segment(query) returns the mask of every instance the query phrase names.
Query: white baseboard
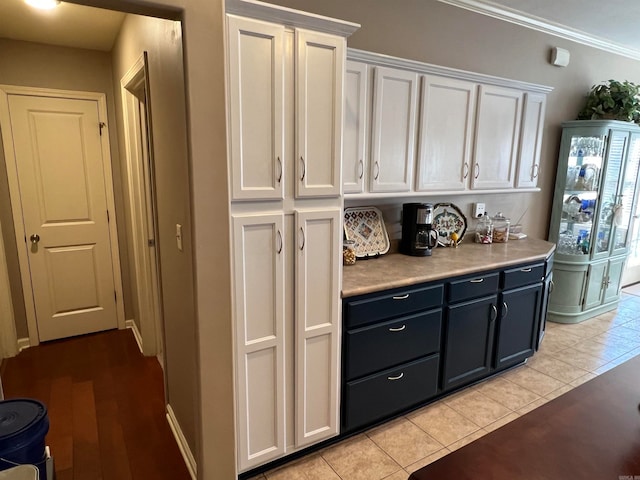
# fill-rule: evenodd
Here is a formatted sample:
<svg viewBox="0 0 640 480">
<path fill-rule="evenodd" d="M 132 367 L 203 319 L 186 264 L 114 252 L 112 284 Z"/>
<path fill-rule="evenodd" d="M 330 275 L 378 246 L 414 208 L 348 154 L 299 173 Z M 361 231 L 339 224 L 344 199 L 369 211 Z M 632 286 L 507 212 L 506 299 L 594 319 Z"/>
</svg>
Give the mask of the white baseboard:
<svg viewBox="0 0 640 480">
<path fill-rule="evenodd" d="M 17 340 L 18 349 L 18 353 L 30 347 L 30 341 L 28 337 L 24 337 L 26 338 L 21 338 Z"/>
<path fill-rule="evenodd" d="M 197 465 L 194 457 L 186 440 L 173 411 L 170 405 L 167 404 L 166 409 L 167 413 L 166 416 L 170 427 L 173 433 L 188 470 L 193 480 L 197 480 Z"/>
<path fill-rule="evenodd" d="M 141 335 L 137 325 L 134 320 L 126 320 L 125 324 L 126 328 L 130 328 L 138 345 L 140 352 L 144 354 L 143 349 L 143 344 Z"/>
</svg>

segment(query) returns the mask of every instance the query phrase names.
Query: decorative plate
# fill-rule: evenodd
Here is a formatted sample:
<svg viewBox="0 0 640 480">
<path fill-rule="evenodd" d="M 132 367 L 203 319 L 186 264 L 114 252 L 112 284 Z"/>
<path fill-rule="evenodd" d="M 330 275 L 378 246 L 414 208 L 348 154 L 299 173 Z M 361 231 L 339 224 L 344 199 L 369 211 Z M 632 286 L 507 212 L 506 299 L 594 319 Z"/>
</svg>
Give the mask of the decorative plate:
<svg viewBox="0 0 640 480">
<path fill-rule="evenodd" d="M 344 232 L 346 239 L 355 241 L 355 252 L 357 258 L 378 256 L 388 252 L 390 245 L 388 235 L 382 217 L 381 211 L 374 207 L 353 207 L 344 209 Z"/>
<path fill-rule="evenodd" d="M 455 205 L 450 203 L 439 203 L 434 206 L 433 217 L 433 227 L 438 233 L 438 244 L 442 246 L 447 246 L 451 243 L 450 234 L 454 232 L 458 235 L 459 241 L 461 241 L 467 229 L 467 222 L 466 218 L 459 208 Z"/>
</svg>

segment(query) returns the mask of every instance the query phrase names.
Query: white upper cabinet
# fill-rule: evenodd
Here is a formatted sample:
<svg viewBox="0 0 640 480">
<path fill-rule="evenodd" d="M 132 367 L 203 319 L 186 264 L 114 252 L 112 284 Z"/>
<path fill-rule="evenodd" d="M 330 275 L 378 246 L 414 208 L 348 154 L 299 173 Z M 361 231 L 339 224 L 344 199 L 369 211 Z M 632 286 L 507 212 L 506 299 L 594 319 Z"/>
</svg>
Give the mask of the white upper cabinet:
<svg viewBox="0 0 640 480">
<path fill-rule="evenodd" d="M 296 197 L 340 196 L 341 192 L 341 176 L 343 89 L 343 76 L 345 61 L 345 40 L 341 37 L 299 29 L 295 31 L 296 41 L 296 86 L 297 92 L 296 115 L 296 132 L 297 146 L 296 171 L 297 175 L 296 190 Z"/>
<path fill-rule="evenodd" d="M 365 168 L 368 136 L 367 107 L 369 98 L 368 79 L 368 67 L 365 63 L 348 61 L 346 65 L 344 88 L 343 156 L 343 193 L 364 193 L 366 170 Z"/>
<path fill-rule="evenodd" d="M 284 158 L 284 33 L 284 26 L 228 15 L 230 131 L 231 180 L 232 200 L 262 200 L 283 198 L 284 170 L 283 166 Z"/>
<path fill-rule="evenodd" d="M 480 85 L 479 90 L 474 151 L 475 160 L 472 170 L 471 185 L 473 189 L 506 189 L 513 188 L 515 179 L 521 123 L 523 91 L 495 86 Z"/>
<path fill-rule="evenodd" d="M 411 190 L 414 164 L 418 74 L 412 72 L 384 67 L 375 67 L 372 127 L 372 147 L 370 159 L 370 192 L 406 192 Z"/>
<path fill-rule="evenodd" d="M 296 403 L 295 429 L 296 447 L 307 446 L 339 433 L 339 413 L 338 404 L 339 394 L 340 296 L 341 243 L 343 234 L 341 208 L 316 210 L 296 210 L 296 228 L 297 242 L 295 286 L 296 330 L 296 344 L 295 348 L 297 363 L 295 387 Z"/>
<path fill-rule="evenodd" d="M 472 149 L 477 91 L 478 87 L 476 83 L 455 79 L 427 75 L 423 77 L 422 86 L 419 143 L 416 182 L 416 191 L 464 191 L 468 186 L 473 162 Z"/>
<path fill-rule="evenodd" d="M 540 160 L 546 101 L 546 96 L 541 94 L 529 93 L 525 93 L 522 126 L 521 131 L 520 148 L 516 186 L 518 188 L 522 188 L 537 187 L 537 183 L 540 169 Z"/>
</svg>

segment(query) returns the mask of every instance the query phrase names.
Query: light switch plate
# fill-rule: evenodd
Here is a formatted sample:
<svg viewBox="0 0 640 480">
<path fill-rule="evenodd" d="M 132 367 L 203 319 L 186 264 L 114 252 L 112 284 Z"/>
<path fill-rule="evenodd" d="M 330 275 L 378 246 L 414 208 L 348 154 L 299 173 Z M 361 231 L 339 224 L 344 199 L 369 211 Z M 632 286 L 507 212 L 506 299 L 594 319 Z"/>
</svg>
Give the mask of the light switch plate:
<svg viewBox="0 0 640 480">
<path fill-rule="evenodd" d="M 176 224 L 176 237 L 177 247 L 179 251 L 183 251 L 182 232 L 182 225 L 180 224 Z"/>
</svg>

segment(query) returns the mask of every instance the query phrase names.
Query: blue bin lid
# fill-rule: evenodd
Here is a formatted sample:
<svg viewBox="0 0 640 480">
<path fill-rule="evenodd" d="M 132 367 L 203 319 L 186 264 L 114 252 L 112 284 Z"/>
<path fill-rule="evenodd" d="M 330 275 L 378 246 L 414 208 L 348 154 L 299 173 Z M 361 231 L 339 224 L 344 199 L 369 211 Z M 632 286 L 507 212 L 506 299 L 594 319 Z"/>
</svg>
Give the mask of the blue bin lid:
<svg viewBox="0 0 640 480">
<path fill-rule="evenodd" d="M 42 402 L 32 399 L 25 399 L 24 398 L 0 401 L 0 451 L 5 441 L 10 441 L 31 428 L 41 423 L 47 416 L 47 411 L 45 406 Z"/>
</svg>

